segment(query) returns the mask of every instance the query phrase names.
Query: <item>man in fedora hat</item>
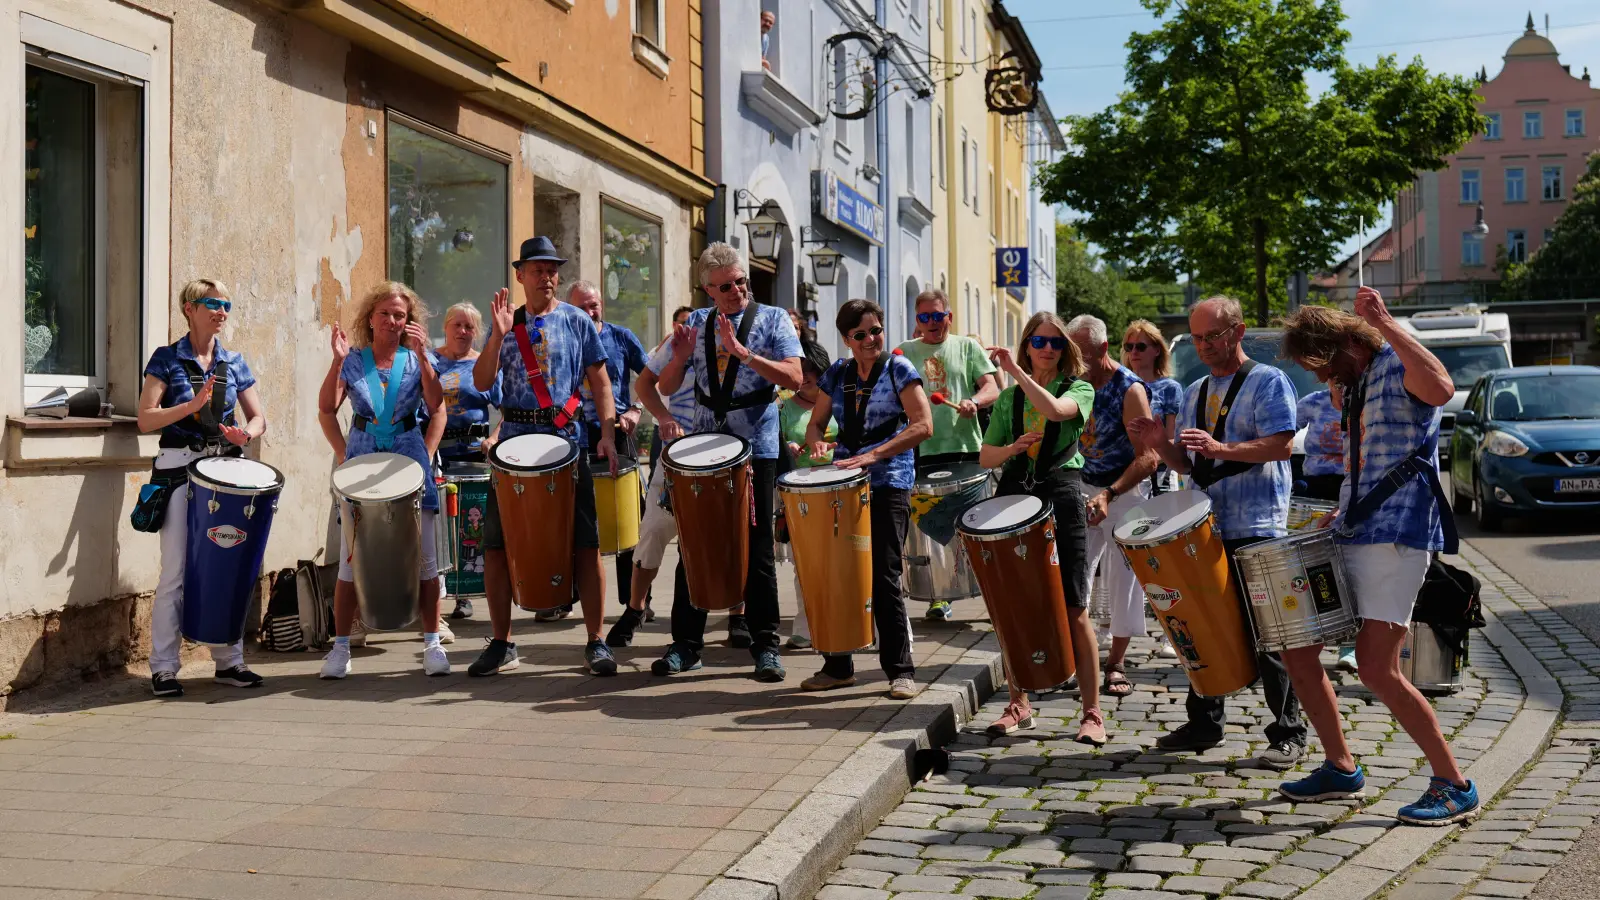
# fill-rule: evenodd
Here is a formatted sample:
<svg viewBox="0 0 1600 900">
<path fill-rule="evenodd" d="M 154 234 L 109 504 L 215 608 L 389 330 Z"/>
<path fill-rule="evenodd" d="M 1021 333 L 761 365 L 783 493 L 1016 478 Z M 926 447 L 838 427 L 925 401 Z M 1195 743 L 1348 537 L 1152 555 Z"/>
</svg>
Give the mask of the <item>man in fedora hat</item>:
<svg viewBox="0 0 1600 900">
<path fill-rule="evenodd" d="M 487 390 L 499 375 L 503 394 L 501 444 L 520 435 L 536 433 L 560 435 L 616 466 L 613 395 L 606 367 L 607 356 L 594 326 L 585 312 L 556 298 L 564 262 L 547 236 L 524 240 L 514 266 L 526 303 L 514 310 L 509 289 L 500 289 L 492 300 L 492 332 L 472 374 L 479 390 Z M 616 674 L 616 661 L 602 638 L 604 587 L 594 487 L 588 466 L 578 465 L 574 518 L 574 572 L 588 636 L 584 658 L 591 672 L 602 677 Z M 515 644 L 510 641 L 511 585 L 496 495 L 491 490 L 484 516 L 485 586 L 493 636 L 480 658 L 468 668 L 469 676 L 487 676 L 519 666 Z M 571 585 L 529 588 L 543 595 L 521 598 L 523 606 L 557 608 L 571 601 Z M 599 433 L 591 448 L 587 432 L 579 426 L 583 384 L 587 383 L 597 414 Z"/>
</svg>

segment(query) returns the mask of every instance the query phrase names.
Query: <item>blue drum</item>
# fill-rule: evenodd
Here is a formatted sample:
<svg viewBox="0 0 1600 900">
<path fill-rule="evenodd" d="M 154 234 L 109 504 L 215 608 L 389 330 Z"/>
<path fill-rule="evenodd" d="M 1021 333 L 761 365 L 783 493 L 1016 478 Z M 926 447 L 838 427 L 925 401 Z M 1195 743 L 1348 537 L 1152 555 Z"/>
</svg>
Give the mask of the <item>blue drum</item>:
<svg viewBox="0 0 1600 900">
<path fill-rule="evenodd" d="M 238 457 L 205 457 L 189 463 L 187 530 L 181 631 L 188 640 L 209 644 L 230 644 L 241 641 L 263 560 L 264 552 L 284 480 L 281 473 L 269 465 Z"/>
</svg>

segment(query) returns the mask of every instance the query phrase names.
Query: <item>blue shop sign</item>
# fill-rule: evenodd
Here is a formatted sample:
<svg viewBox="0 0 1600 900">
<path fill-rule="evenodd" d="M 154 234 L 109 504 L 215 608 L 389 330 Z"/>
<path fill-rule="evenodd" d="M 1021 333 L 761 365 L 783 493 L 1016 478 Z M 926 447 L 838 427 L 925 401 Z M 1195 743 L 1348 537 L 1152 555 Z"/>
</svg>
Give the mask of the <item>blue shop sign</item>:
<svg viewBox="0 0 1600 900">
<path fill-rule="evenodd" d="M 882 246 L 886 231 L 886 217 L 880 205 L 837 177 L 833 172 L 814 172 L 814 197 L 816 212 L 831 223 L 878 246 Z"/>
<path fill-rule="evenodd" d="M 1025 288 L 1029 286 L 1029 248 L 1025 247 L 1002 248 L 996 248 L 996 286 L 1003 288 Z"/>
</svg>

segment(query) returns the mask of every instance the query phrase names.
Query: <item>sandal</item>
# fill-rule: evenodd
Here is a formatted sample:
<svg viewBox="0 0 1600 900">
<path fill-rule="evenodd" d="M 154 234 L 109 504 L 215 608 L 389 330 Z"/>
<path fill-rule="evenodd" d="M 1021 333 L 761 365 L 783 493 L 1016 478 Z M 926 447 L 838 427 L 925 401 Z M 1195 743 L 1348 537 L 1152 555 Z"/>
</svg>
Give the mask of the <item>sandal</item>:
<svg viewBox="0 0 1600 900">
<path fill-rule="evenodd" d="M 1133 691 L 1133 684 L 1126 678 L 1123 664 L 1113 666 L 1108 664 L 1105 668 L 1104 690 L 1107 695 L 1120 698 L 1128 696 Z"/>
<path fill-rule="evenodd" d="M 1085 710 L 1077 737 L 1075 738 L 1076 742 L 1098 748 L 1106 745 L 1108 739 L 1105 730 L 1103 718 L 1098 710 Z"/>
</svg>

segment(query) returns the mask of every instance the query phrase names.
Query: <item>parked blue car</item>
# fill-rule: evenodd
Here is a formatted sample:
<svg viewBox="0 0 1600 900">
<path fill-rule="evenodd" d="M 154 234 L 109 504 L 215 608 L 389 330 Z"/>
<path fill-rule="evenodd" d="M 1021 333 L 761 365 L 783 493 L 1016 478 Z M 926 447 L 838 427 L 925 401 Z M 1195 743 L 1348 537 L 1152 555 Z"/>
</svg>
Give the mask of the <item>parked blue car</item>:
<svg viewBox="0 0 1600 900">
<path fill-rule="evenodd" d="M 1457 416 L 1451 441 L 1450 470 L 1456 513 L 1472 511 L 1481 530 L 1496 530 L 1507 516 L 1560 512 L 1591 512 L 1600 510 L 1600 368 L 1587 366 L 1540 366 L 1503 369 L 1480 376 Z"/>
</svg>

